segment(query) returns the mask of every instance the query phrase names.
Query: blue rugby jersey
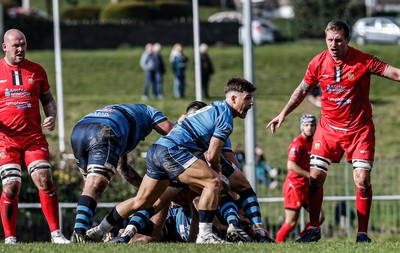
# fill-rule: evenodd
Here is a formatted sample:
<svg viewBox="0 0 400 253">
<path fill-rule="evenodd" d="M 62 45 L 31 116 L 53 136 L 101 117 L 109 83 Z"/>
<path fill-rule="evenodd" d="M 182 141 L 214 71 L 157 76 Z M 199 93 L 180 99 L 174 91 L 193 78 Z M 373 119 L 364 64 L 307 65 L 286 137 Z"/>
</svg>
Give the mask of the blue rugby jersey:
<svg viewBox="0 0 400 253">
<path fill-rule="evenodd" d="M 201 153 L 205 152 L 208 148 L 212 137 L 216 137 L 226 142 L 233 129 L 233 119 L 232 110 L 229 104 L 224 100 L 222 101 L 217 101 L 205 107 L 200 109 L 187 117 L 181 122 L 175 125 L 174 129 L 167 135 L 159 138 L 155 143 L 168 147 L 178 146 L 176 147 L 187 149 L 191 152 L 197 153 L 197 152 Z M 228 141 L 228 146 L 230 146 L 230 141 Z"/>
<path fill-rule="evenodd" d="M 168 119 L 163 114 L 163 113 L 152 107 L 144 104 L 118 104 L 114 105 L 110 105 L 100 109 L 98 109 L 90 113 L 81 119 L 78 123 L 83 122 L 102 123 L 110 127 L 120 140 L 121 149 L 124 150 L 124 154 L 125 154 L 131 151 L 137 146 L 139 142 L 144 140 L 146 136 L 148 136 L 154 127 L 156 125 Z"/>
</svg>

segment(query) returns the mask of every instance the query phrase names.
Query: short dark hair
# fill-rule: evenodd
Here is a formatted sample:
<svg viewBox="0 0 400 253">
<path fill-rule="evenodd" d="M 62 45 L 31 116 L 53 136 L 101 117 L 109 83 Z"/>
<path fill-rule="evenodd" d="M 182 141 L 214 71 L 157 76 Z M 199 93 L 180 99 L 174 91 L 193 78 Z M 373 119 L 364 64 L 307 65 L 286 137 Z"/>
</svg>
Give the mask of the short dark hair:
<svg viewBox="0 0 400 253">
<path fill-rule="evenodd" d="M 202 108 L 207 106 L 207 104 L 201 101 L 194 101 L 190 103 L 189 103 L 186 109 L 186 113 L 187 113 L 191 110 L 197 111 L 198 110 Z"/>
<path fill-rule="evenodd" d="M 327 25 L 325 30 L 325 34 L 329 31 L 342 31 L 345 38 L 348 38 L 350 35 L 350 29 L 349 25 L 345 22 L 341 20 L 335 19 L 333 20 L 331 20 Z"/>
<path fill-rule="evenodd" d="M 250 82 L 242 78 L 239 78 L 235 77 L 228 80 L 224 88 L 224 90 L 225 94 L 226 94 L 231 91 L 244 92 L 249 92 L 251 93 L 255 91 L 256 89 L 256 87 Z"/>
</svg>

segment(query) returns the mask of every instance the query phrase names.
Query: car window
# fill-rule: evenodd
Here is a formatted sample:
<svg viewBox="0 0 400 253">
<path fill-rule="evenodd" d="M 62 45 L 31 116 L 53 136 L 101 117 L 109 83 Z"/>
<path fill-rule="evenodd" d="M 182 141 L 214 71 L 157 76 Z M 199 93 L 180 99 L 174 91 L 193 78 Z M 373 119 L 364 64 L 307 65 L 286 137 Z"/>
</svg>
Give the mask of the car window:
<svg viewBox="0 0 400 253">
<path fill-rule="evenodd" d="M 365 25 L 366 26 L 370 27 L 374 27 L 375 25 L 375 20 L 374 20 L 368 19 L 370 20 L 366 20 L 364 21 Z"/>
<path fill-rule="evenodd" d="M 382 28 L 386 28 L 391 27 L 393 26 L 392 22 L 391 22 L 388 20 L 382 19 L 381 22 Z"/>
</svg>

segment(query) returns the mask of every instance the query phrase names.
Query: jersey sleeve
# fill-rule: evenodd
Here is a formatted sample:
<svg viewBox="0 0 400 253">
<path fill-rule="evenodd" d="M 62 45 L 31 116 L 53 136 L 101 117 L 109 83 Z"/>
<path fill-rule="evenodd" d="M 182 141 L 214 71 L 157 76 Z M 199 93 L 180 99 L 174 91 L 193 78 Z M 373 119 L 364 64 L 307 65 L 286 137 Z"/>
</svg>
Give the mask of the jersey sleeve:
<svg viewBox="0 0 400 253">
<path fill-rule="evenodd" d="M 167 120 L 166 116 L 163 113 L 156 109 L 150 106 L 147 106 L 147 111 L 151 117 L 153 123 L 152 124 L 153 127 L 166 120 Z"/>
<path fill-rule="evenodd" d="M 367 61 L 367 67 L 370 73 L 376 75 L 382 76 L 387 68 L 388 68 L 388 64 L 375 57 L 371 55 L 366 55 L 370 57 L 369 58 Z"/>
<path fill-rule="evenodd" d="M 288 149 L 288 161 L 290 161 L 294 162 L 299 163 L 301 156 L 300 157 L 301 152 L 301 148 L 296 142 L 296 140 L 294 140 L 290 145 Z"/>
<path fill-rule="evenodd" d="M 319 79 L 318 68 L 321 64 L 321 54 L 315 57 L 309 62 L 305 75 L 303 79 L 304 82 L 311 86 L 315 86 L 319 83 Z"/>
<path fill-rule="evenodd" d="M 229 138 L 230 135 L 233 130 L 233 120 L 231 116 L 227 113 L 225 112 L 218 116 L 217 119 L 215 130 L 213 134 L 213 136 L 222 140 L 225 141 Z"/>
</svg>

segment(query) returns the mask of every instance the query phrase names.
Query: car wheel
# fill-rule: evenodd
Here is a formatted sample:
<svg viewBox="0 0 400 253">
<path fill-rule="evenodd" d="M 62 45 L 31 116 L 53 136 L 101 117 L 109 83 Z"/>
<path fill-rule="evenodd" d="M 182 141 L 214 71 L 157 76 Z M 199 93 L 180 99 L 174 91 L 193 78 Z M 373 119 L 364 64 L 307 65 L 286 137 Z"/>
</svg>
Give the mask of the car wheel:
<svg viewBox="0 0 400 253">
<path fill-rule="evenodd" d="M 367 42 L 365 38 L 360 36 L 358 36 L 357 38 L 356 36 L 355 42 L 359 45 L 363 45 L 367 44 Z"/>
</svg>

